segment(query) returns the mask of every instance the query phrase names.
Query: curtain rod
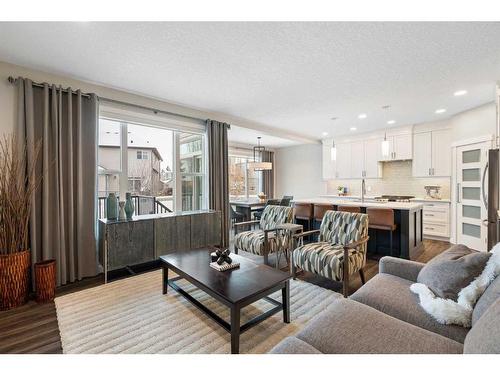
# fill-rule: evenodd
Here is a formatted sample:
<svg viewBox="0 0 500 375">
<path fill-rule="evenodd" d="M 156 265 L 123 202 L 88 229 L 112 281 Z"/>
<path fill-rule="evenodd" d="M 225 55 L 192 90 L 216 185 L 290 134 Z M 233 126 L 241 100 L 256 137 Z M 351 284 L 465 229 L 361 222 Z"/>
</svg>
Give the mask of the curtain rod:
<svg viewBox="0 0 500 375">
<path fill-rule="evenodd" d="M 53 86 L 47 83 L 43 83 L 33 82 L 33 85 L 39 87 L 43 87 L 46 85 Z M 15 84 L 17 82 L 17 78 L 15 78 L 9 75 L 8 80 L 11 84 Z M 90 94 L 88 93 L 81 93 L 82 96 L 86 97 L 90 97 Z M 68 93 L 69 91 L 67 88 L 63 89 L 61 88 L 61 91 Z M 77 92 L 76 91 L 72 91 L 73 94 L 77 94 Z M 60 87 L 62 86 L 58 86 Z"/>
<path fill-rule="evenodd" d="M 109 98 L 101 97 L 98 96 L 98 99 L 104 101 L 111 103 L 119 104 L 121 105 L 130 106 L 141 109 L 151 111 L 156 114 L 160 113 L 175 116 L 192 120 L 199 122 L 205 123 L 206 119 L 167 111 L 140 105 L 121 101 Z M 15 84 L 18 79 L 9 75 L 8 80 L 11 84 Z M 33 82 L 33 85 L 39 87 L 44 87 L 46 83 L 41 83 Z M 82 93 L 81 95 L 85 97 L 90 97 L 90 93 Z M 62 89 L 63 92 L 68 92 L 68 89 Z M 76 91 L 71 93 L 76 94 Z M 230 124 L 228 128 L 230 129 Z"/>
</svg>

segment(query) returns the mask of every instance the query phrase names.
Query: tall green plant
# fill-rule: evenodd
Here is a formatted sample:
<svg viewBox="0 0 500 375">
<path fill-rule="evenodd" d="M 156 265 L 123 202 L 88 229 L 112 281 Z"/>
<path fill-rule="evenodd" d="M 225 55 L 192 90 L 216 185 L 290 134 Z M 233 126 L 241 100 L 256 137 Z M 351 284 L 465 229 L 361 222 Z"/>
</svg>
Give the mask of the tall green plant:
<svg viewBox="0 0 500 375">
<path fill-rule="evenodd" d="M 32 200 L 41 180 L 41 176 L 36 176 L 36 163 L 40 150 L 40 141 L 29 148 L 33 150 L 33 155 L 28 158 L 28 145 L 20 143 L 14 135 L 5 135 L 0 140 L 0 254 L 5 255 L 12 254 L 27 250 L 29 245 L 29 222 L 32 206 Z"/>
</svg>

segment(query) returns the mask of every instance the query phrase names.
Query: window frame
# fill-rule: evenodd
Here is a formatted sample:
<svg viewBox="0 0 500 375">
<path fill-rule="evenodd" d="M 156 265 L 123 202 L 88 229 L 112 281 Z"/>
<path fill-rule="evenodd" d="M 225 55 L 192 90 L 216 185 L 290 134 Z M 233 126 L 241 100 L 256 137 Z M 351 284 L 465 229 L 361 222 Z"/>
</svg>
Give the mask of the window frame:
<svg viewBox="0 0 500 375">
<path fill-rule="evenodd" d="M 129 178 L 128 174 L 128 124 L 151 127 L 173 132 L 172 140 L 173 158 L 172 174 L 173 178 L 173 211 L 182 211 L 182 175 L 202 176 L 204 181 L 203 186 L 203 197 L 201 210 L 208 208 L 208 169 L 207 138 L 206 126 L 202 132 L 188 127 L 184 130 L 177 125 L 173 125 L 167 120 L 159 122 L 151 123 L 146 120 L 139 122 L 126 119 L 121 119 L 120 116 L 110 115 L 106 112 L 99 112 L 99 120 L 103 119 L 120 123 L 120 170 L 114 172 L 119 175 L 119 195 L 124 197 L 126 192 L 128 192 L 128 182 Z M 202 164 L 203 162 L 202 172 L 196 173 L 182 173 L 180 169 L 180 133 L 189 133 L 202 136 Z M 142 150 L 136 150 L 141 152 L 141 157 L 144 156 Z M 98 159 L 96 168 L 100 162 Z M 99 146 L 99 142 L 97 142 L 97 149 Z"/>
<path fill-rule="evenodd" d="M 245 194 L 243 198 L 236 196 L 230 196 L 230 198 L 235 199 L 241 199 L 248 200 L 254 197 L 249 195 L 249 183 L 248 185 L 249 177 L 249 170 L 248 166 L 249 162 L 253 162 L 253 156 L 250 155 L 251 150 L 248 150 L 249 153 L 237 152 L 229 152 L 229 158 L 239 158 L 245 160 L 244 165 L 245 171 L 244 175 L 245 179 Z M 262 191 L 263 185 L 263 179 L 262 173 L 258 173 L 258 191 L 255 197 L 258 196 L 258 193 Z M 260 161 L 260 158 L 257 158 L 257 161 Z"/>
</svg>

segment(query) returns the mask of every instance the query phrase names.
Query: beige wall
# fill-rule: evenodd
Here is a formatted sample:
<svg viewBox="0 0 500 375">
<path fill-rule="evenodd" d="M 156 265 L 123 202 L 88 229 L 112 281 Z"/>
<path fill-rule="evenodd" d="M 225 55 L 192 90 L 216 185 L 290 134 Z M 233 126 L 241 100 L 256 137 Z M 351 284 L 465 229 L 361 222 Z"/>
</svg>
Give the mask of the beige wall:
<svg viewBox="0 0 500 375">
<path fill-rule="evenodd" d="M 310 145 L 302 145 L 277 149 L 275 152 L 275 177 L 276 181 L 275 192 L 275 197 L 280 197 L 284 195 L 292 195 L 296 198 L 304 198 L 318 196 L 326 193 L 326 184 L 322 179 L 322 163 L 321 165 L 322 149 L 321 144 L 312 144 Z"/>
</svg>

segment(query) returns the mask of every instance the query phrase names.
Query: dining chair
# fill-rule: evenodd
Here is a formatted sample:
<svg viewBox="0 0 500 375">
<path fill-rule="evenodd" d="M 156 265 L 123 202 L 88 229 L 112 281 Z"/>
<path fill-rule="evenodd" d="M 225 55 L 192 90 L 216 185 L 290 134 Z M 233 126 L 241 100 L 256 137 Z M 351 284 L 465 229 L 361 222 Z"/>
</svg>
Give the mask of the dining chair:
<svg viewBox="0 0 500 375">
<path fill-rule="evenodd" d="M 291 201 L 293 200 L 293 196 L 283 196 L 283 197 L 280 202 L 280 205 L 283 206 L 290 206 Z"/>
<path fill-rule="evenodd" d="M 269 205 L 280 205 L 280 200 L 276 199 L 268 199 L 264 207 L 253 211 L 253 214 L 254 220 L 260 220 L 261 217 L 264 209 Z"/>
</svg>

